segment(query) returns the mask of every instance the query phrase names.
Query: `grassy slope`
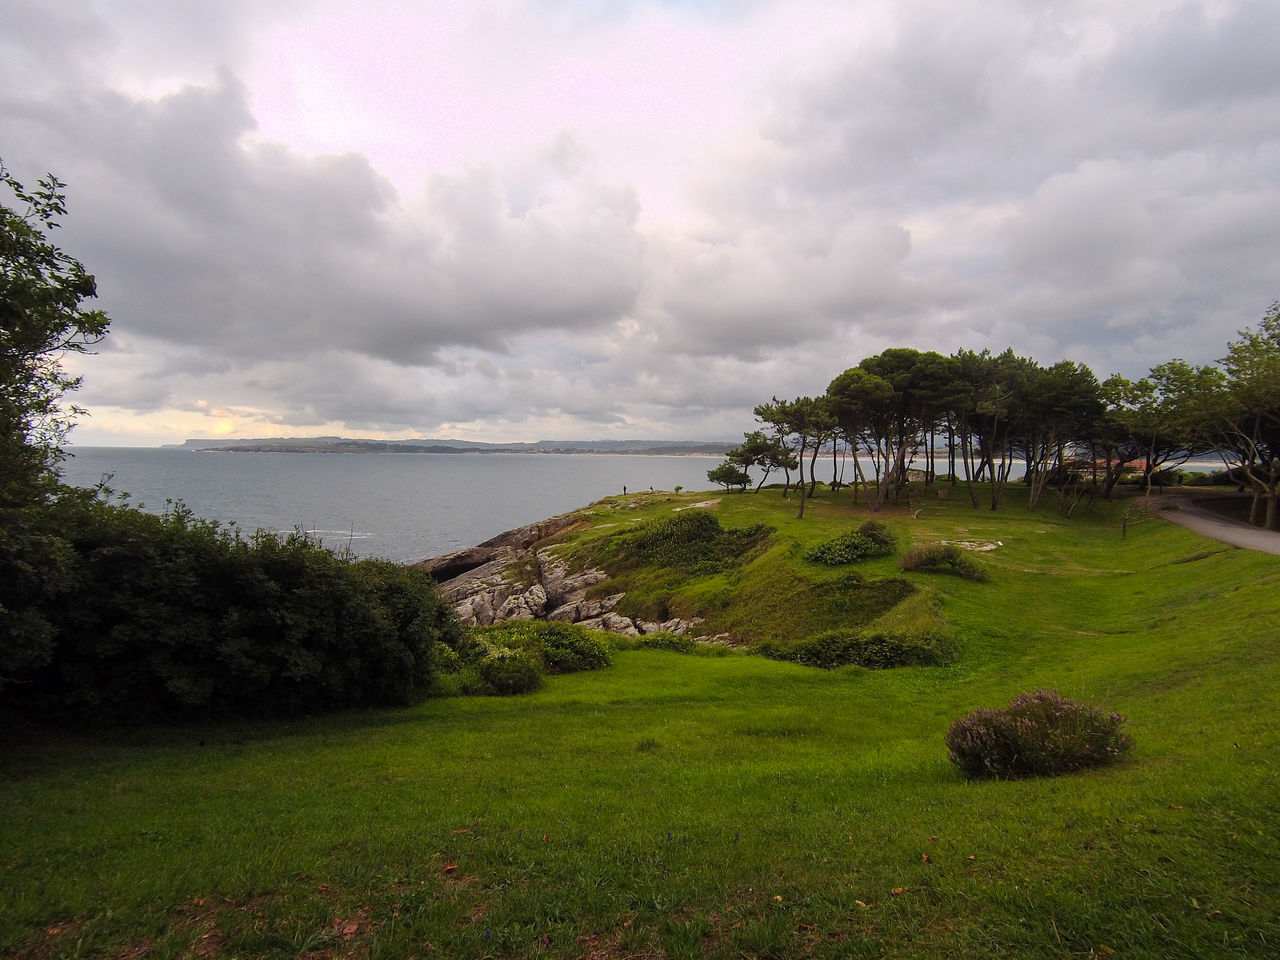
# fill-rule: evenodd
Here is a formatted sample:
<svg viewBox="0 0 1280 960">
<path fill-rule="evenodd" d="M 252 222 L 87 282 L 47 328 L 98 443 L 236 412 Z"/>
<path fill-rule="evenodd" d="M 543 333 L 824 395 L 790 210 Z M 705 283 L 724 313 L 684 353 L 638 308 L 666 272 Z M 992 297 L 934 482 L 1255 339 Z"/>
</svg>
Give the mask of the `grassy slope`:
<svg viewBox="0 0 1280 960">
<path fill-rule="evenodd" d="M 963 659 L 953 668 L 824 672 L 743 656 L 705 658 L 641 651 L 619 654 L 613 670 L 558 678 L 530 698 L 435 701 L 412 710 L 251 727 L 159 731 L 13 746 L 0 753 L 0 953 L 8 955 L 149 955 L 572 956 L 1261 956 L 1280 949 L 1280 846 L 1276 834 L 1280 712 L 1280 559 L 1222 547 L 1155 520 L 1132 528 L 1126 541 L 1105 511 L 1071 520 L 1012 507 L 998 514 L 925 499 L 889 519 L 905 539 L 1000 538 L 988 585 L 919 576 L 926 617 L 936 608 L 962 639 Z M 1021 783 L 967 783 L 952 771 L 940 738 L 952 718 L 1041 685 L 1127 713 L 1138 746 L 1130 763 L 1088 775 Z M 764 520 L 803 544 L 856 524 L 865 516 L 819 498 L 801 523 L 769 492 L 721 501 L 727 526 Z M 718 586 L 695 585 L 691 595 L 764 591 L 758 580 L 837 575 L 808 568 L 785 541 Z M 754 628 L 771 635 L 801 614 L 782 603 Z M 897 575 L 888 559 L 870 565 L 880 575 Z"/>
</svg>

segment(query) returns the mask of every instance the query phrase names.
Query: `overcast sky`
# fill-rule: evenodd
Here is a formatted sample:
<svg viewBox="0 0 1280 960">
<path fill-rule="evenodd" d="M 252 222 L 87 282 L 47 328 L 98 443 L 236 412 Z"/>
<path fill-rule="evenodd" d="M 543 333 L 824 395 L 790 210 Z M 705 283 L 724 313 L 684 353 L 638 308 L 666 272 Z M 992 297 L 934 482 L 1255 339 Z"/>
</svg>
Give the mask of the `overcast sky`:
<svg viewBox="0 0 1280 960">
<path fill-rule="evenodd" d="M 782 0 L 0 0 L 0 158 L 29 187 L 48 170 L 68 182 L 70 213 L 59 242 L 95 273 L 112 332 L 97 355 L 74 364 L 86 380 L 77 400 L 91 411 L 72 436 L 77 444 L 157 444 L 187 437 L 317 435 L 505 440 L 625 438 L 734 439 L 753 426 L 751 407 L 773 396 L 821 393 L 837 373 L 886 347 L 1003 349 L 1135 376 L 1172 357 L 1210 363 L 1280 295 L 1280 3 L 1267 2 Z"/>
</svg>

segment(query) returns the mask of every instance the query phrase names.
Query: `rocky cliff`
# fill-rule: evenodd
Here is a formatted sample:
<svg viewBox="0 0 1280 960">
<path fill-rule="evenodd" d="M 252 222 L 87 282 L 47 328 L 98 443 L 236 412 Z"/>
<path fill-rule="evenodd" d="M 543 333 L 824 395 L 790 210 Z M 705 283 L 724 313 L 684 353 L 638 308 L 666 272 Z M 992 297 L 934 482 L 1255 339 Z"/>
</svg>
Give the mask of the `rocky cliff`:
<svg viewBox="0 0 1280 960">
<path fill-rule="evenodd" d="M 634 619 L 615 612 L 624 593 L 588 598 L 589 589 L 609 579 L 605 572 L 593 569 L 573 571 L 556 554 L 556 547 L 545 545 L 547 540 L 571 528 L 586 526 L 588 521 L 578 514 L 567 514 L 508 531 L 478 545 L 413 564 L 430 572 L 464 624 L 485 626 L 510 620 L 537 619 L 575 623 L 585 627 L 635 636 L 663 631 L 684 634 L 698 622 L 674 619 L 661 623 Z"/>
</svg>

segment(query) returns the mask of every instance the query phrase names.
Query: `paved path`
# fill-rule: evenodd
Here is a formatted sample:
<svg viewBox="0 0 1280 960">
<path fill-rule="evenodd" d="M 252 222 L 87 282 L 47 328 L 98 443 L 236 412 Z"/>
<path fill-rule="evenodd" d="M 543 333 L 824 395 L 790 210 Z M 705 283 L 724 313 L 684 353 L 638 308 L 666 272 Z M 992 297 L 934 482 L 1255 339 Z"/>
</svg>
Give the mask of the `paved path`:
<svg viewBox="0 0 1280 960">
<path fill-rule="evenodd" d="M 1271 531 L 1227 518 L 1197 505 L 1193 498 L 1177 497 L 1173 498 L 1162 498 L 1151 506 L 1165 505 L 1176 506 L 1178 509 L 1152 510 L 1154 515 L 1183 526 L 1204 536 L 1242 548 L 1280 555 L 1280 532 Z"/>
</svg>

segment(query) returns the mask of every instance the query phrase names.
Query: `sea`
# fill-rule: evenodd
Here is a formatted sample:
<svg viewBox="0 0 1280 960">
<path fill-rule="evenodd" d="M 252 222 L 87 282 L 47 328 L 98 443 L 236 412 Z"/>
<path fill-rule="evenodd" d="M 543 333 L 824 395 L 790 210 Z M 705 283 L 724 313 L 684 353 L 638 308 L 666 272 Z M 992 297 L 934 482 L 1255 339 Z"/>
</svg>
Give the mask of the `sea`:
<svg viewBox="0 0 1280 960">
<path fill-rule="evenodd" d="M 280 533 L 304 530 L 332 549 L 348 549 L 356 555 L 411 562 L 472 546 L 509 529 L 574 510 L 613 494 L 711 489 L 706 473 L 723 461 L 719 457 L 598 454 L 493 454 L 261 453 L 202 451 L 174 448 L 74 447 L 61 467 L 64 483 L 89 488 L 102 483 L 136 507 L 157 514 L 178 501 L 199 517 L 252 533 L 259 529 Z"/>
</svg>

